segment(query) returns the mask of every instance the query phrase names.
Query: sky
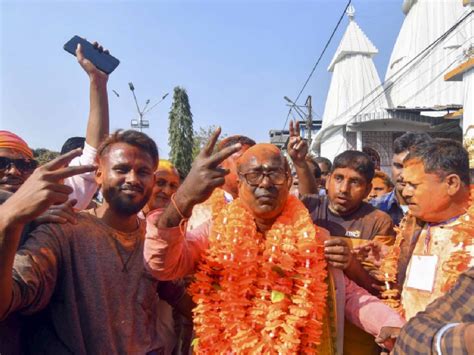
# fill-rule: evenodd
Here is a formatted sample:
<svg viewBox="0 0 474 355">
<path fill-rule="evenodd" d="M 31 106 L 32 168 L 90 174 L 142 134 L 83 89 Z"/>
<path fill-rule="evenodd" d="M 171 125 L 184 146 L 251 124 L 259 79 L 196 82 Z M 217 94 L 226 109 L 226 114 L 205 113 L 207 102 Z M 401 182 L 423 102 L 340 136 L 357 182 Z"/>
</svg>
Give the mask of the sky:
<svg viewBox="0 0 474 355">
<path fill-rule="evenodd" d="M 178 85 L 187 89 L 195 128 L 220 125 L 225 134 L 244 134 L 260 142 L 269 142 L 269 129 L 282 129 L 288 110 L 283 95 L 295 99 L 308 76 L 345 7 L 347 0 L 266 0 L 108 1 L 16 1 L 0 0 L 0 128 L 16 132 L 33 148 L 46 148 L 58 151 L 68 137 L 85 135 L 89 107 L 88 78 L 73 56 L 63 50 L 63 45 L 75 35 L 98 41 L 122 62 L 109 79 L 110 129 L 130 128 L 130 120 L 139 117 L 127 82 L 133 82 L 140 107 L 149 99 L 155 104 L 166 92 L 171 94 L 144 118 L 150 120 L 150 128 L 145 130 L 158 144 L 161 156 L 168 156 L 168 115 L 172 101 L 173 88 Z M 352 0 L 356 12 L 355 20 L 380 51 L 374 59 L 380 78 L 384 77 L 391 52 L 404 18 L 401 8 L 402 0 Z M 348 24 L 346 16 L 298 103 L 303 104 L 308 94 L 312 95 L 314 112 L 322 116 L 331 76 L 326 70 Z M 116 98 L 113 89 L 121 96 Z"/>
</svg>

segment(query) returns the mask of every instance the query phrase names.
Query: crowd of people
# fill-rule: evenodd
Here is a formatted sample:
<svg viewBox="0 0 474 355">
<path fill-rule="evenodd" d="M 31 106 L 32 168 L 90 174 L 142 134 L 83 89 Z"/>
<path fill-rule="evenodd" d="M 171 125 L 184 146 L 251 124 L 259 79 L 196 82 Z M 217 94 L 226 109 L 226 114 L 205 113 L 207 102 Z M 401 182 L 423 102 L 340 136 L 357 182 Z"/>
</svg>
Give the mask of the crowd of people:
<svg viewBox="0 0 474 355">
<path fill-rule="evenodd" d="M 458 141 L 434 138 L 425 133 L 407 132 L 395 140 L 391 176 L 376 169 L 370 157 L 361 151 L 347 150 L 331 160 L 311 155 L 297 123 L 290 122 L 290 135 L 285 154 L 275 146 L 236 134 L 219 141 L 220 128 L 216 130 L 184 179 L 170 161 L 159 159 L 157 143 L 145 134 L 134 130 L 109 131 L 107 76 L 86 59 L 79 45 L 75 56 L 90 80 L 90 109 L 85 137 L 68 138 L 59 157 L 38 167 L 27 143 L 13 132 L 0 131 L 0 354 L 177 354 L 200 353 L 285 354 L 302 353 L 341 354 L 474 354 L 474 207 L 471 203 L 468 153 Z M 105 50 L 98 44 L 93 43 L 97 51 Z"/>
</svg>

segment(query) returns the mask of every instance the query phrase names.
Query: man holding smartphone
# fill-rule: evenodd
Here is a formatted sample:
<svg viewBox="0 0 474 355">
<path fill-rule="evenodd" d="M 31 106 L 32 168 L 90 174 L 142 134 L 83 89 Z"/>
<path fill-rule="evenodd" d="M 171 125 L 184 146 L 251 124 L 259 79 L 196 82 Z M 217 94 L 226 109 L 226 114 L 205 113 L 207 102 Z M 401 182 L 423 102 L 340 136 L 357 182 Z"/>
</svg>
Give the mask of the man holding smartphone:
<svg viewBox="0 0 474 355">
<path fill-rule="evenodd" d="M 84 149 L 81 155 L 74 158 L 68 165 L 78 167 L 90 165 L 95 162 L 97 148 L 109 132 L 109 118 L 107 88 L 108 75 L 97 69 L 95 65 L 84 57 L 79 45 L 76 51 L 78 62 L 90 78 L 90 110 L 87 127 Z M 0 131 L 0 205 L 9 198 L 22 186 L 25 181 L 33 172 L 37 165 L 31 150 L 23 139 L 12 132 Z M 84 209 L 89 203 L 97 188 L 93 173 L 89 172 L 67 177 L 63 183 L 73 188 L 73 192 L 69 196 L 69 202 L 52 206 L 25 227 L 18 246 L 23 245 L 31 231 L 41 223 L 76 223 L 77 219 L 74 209 Z M 22 319 L 15 314 L 0 323 L 0 354 L 15 354 L 21 352 L 20 330 L 22 326 Z M 94 42 L 94 47 L 99 51 L 106 51 L 98 43 Z"/>
</svg>

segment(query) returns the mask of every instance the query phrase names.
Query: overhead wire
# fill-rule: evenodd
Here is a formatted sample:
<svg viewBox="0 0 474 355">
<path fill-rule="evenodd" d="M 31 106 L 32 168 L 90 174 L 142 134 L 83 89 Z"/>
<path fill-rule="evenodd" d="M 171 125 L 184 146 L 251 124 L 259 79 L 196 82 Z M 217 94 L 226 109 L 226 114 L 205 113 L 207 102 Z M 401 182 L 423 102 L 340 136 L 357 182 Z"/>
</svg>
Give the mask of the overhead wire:
<svg viewBox="0 0 474 355">
<path fill-rule="evenodd" d="M 351 3 L 351 0 L 349 0 L 346 5 L 337 23 L 330 36 L 318 58 L 311 71 L 309 75 L 298 94 L 294 102 L 296 105 L 301 95 L 305 89 L 321 60 L 333 38 L 339 26 L 342 21 L 347 10 Z M 284 130 L 288 122 L 288 120 L 291 114 L 292 108 L 291 106 L 290 109 L 285 120 L 282 130 Z"/>
<path fill-rule="evenodd" d="M 394 73 L 382 84 L 374 89 L 338 116 L 334 121 L 338 120 L 353 109 L 357 105 L 361 104 L 364 100 L 372 95 L 378 90 L 382 89 L 380 93 L 375 96 L 372 100 L 363 107 L 346 122 L 346 125 L 353 121 L 357 116 L 388 91 L 400 80 L 424 60 L 439 44 L 449 37 L 450 34 L 465 21 L 468 17 L 472 15 L 474 11 L 470 11 L 458 21 L 449 29 L 421 51 L 413 58 Z M 396 75 L 401 74 L 394 81 L 390 82 Z M 415 63 L 410 67 L 409 67 L 417 58 L 419 61 Z M 400 74 L 404 69 L 408 69 L 404 73 Z M 341 149 L 343 142 L 338 149 L 338 151 Z M 388 82 L 390 83 L 384 86 Z"/>
</svg>

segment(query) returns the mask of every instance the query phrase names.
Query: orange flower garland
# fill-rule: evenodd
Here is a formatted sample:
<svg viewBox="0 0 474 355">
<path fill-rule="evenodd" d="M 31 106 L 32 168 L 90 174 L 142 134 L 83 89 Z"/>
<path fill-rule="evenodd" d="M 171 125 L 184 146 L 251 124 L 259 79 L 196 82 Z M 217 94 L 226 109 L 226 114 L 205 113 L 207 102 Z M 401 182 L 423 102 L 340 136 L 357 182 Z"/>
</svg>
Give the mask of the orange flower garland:
<svg viewBox="0 0 474 355">
<path fill-rule="evenodd" d="M 219 213 L 222 211 L 227 204 L 225 197 L 225 195 L 224 190 L 220 188 L 216 188 L 211 195 L 208 200 L 206 200 L 205 204 L 209 206 L 211 209 L 211 215 L 212 221 L 214 221 Z"/>
<path fill-rule="evenodd" d="M 462 216 L 451 226 L 446 228 L 451 228 L 453 231 L 451 238 L 452 244 L 456 246 L 461 245 L 462 249 L 452 252 L 448 260 L 443 263 L 442 268 L 443 272 L 447 275 L 446 281 L 441 288 L 442 293 L 449 291 L 457 280 L 460 274 L 468 269 L 471 261 L 472 257 L 467 247 L 474 244 L 474 205 L 471 205 L 466 214 Z M 381 267 L 381 276 L 386 283 L 397 283 L 397 272 L 400 253 L 400 246 L 403 240 L 402 232 L 406 218 L 404 218 L 397 229 L 397 235 L 395 243 L 388 255 L 384 260 Z M 404 311 L 401 302 L 400 291 L 396 289 L 382 290 L 382 298 L 385 303 L 404 316 Z"/>
<path fill-rule="evenodd" d="M 327 272 L 322 243 L 306 209 L 297 198 L 289 196 L 286 206 L 269 231 L 264 234 L 259 233 L 252 216 L 239 199 L 227 205 L 215 218 L 209 240 L 209 248 L 200 264 L 190 291 L 197 306 L 194 311 L 194 320 L 198 343 L 195 350 L 200 353 L 284 353 L 315 352 L 321 338 L 328 288 L 326 281 Z"/>
</svg>

